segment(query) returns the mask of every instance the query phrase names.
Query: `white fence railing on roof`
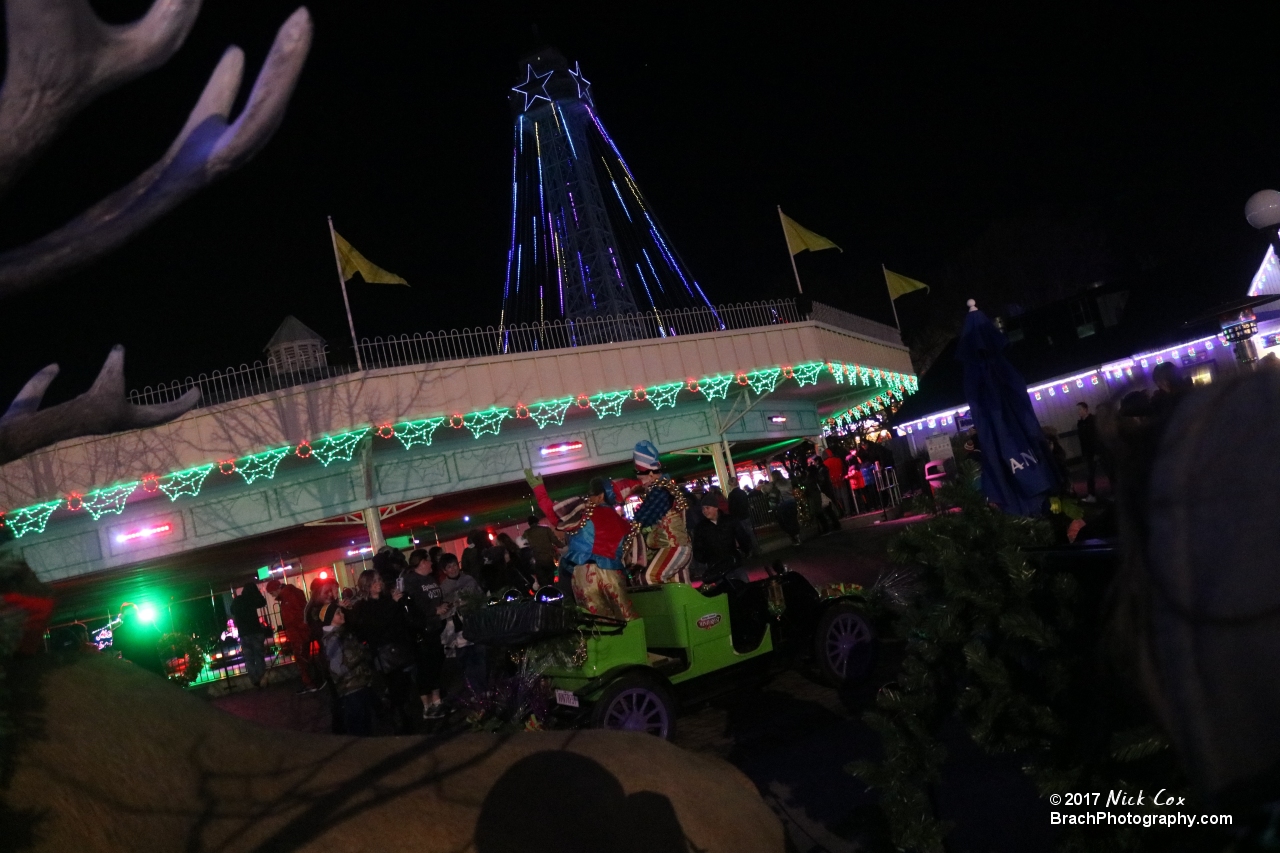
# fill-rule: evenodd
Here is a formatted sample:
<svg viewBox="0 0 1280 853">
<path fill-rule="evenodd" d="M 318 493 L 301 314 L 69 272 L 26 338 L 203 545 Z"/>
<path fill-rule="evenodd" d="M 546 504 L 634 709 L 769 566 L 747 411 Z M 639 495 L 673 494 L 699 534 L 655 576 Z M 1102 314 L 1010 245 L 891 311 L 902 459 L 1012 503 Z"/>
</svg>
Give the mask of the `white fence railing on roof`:
<svg viewBox="0 0 1280 853">
<path fill-rule="evenodd" d="M 278 370 L 273 359 L 266 362 L 256 361 L 251 365 L 243 364 L 238 367 L 173 381 L 129 391 L 130 403 L 143 405 L 167 402 L 178 399 L 192 387 L 200 388 L 201 398 L 198 407 L 210 406 L 343 375 L 355 371 L 354 365 L 326 365 L 300 370 Z"/>
<path fill-rule="evenodd" d="M 901 335 L 897 328 L 864 318 L 819 302 L 814 302 L 807 319 L 831 325 L 898 346 L 902 346 Z"/>
<path fill-rule="evenodd" d="M 770 302 L 743 303 L 698 309 L 664 311 L 645 314 L 593 317 L 505 327 L 492 327 L 364 340 L 360 343 L 361 359 L 368 369 L 539 351 L 750 328 L 796 322 L 801 319 L 793 299 Z"/>
<path fill-rule="evenodd" d="M 808 318 L 802 315 L 794 299 L 732 304 L 707 308 L 588 318 L 506 327 L 477 328 L 362 340 L 358 348 L 365 369 L 374 369 L 603 344 L 772 326 L 812 319 L 901 346 L 897 330 L 815 302 Z M 173 401 L 193 387 L 201 389 L 201 408 L 347 374 L 355 371 L 354 365 L 324 365 L 309 369 L 280 369 L 271 359 L 241 366 L 129 392 L 129 399 L 137 405 Z"/>
</svg>

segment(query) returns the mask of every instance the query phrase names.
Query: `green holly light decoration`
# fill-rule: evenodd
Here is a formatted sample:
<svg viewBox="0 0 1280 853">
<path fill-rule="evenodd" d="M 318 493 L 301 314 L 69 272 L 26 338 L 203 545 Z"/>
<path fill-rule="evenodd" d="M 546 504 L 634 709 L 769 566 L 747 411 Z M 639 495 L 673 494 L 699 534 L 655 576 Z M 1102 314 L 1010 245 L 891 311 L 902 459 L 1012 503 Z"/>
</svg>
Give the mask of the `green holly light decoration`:
<svg viewBox="0 0 1280 853">
<path fill-rule="evenodd" d="M 562 425 L 568 410 L 575 400 L 580 407 L 591 407 L 599 417 L 620 416 L 623 404 L 628 398 L 647 399 L 658 409 L 675 406 L 681 388 L 702 393 L 707 401 L 727 398 L 728 388 L 736 379 L 759 394 L 773 392 L 781 378 L 795 378 L 800 387 L 815 384 L 825 367 L 839 383 L 843 385 L 846 375 L 854 385 L 860 374 L 864 385 L 870 385 L 872 373 L 868 367 L 817 361 L 786 368 L 771 367 L 657 385 L 647 388 L 601 392 L 593 396 L 581 395 L 536 403 L 522 409 L 542 428 L 549 424 Z M 229 475 L 238 471 L 249 485 L 261 478 L 273 478 L 282 459 L 296 448 L 290 446 L 159 475 L 149 475 L 158 489 L 175 502 L 179 497 L 197 497 L 214 467 Z M 350 461 L 358 442 L 369 431 L 369 427 L 301 443 L 310 452 L 297 454 L 304 459 L 314 457 L 326 466 L 335 460 Z M 378 434 L 385 438 L 398 437 L 406 450 L 418 445 L 431 446 L 435 431 L 450 418 L 436 417 L 380 426 Z M 9 511 L 9 525 L 17 537 L 32 532 L 42 533 L 54 508 L 62 504 L 59 500 Z M 512 416 L 512 409 L 496 406 L 488 410 L 453 417 L 457 427 L 467 426 L 475 438 L 499 434 L 502 421 Z M 96 490 L 83 499 L 95 521 L 101 514 L 121 512 L 136 483 Z M 876 369 L 874 375 L 878 387 L 885 381 L 890 385 L 888 401 L 883 395 L 865 406 L 869 413 L 919 390 L 917 377 Z"/>
<path fill-rule="evenodd" d="M 684 382 L 677 382 L 668 384 L 653 386 L 646 389 L 647 397 L 657 410 L 667 407 L 674 407 L 679 391 L 684 388 Z"/>
<path fill-rule="evenodd" d="M 401 442 L 406 450 L 418 444 L 430 446 L 436 429 L 444 423 L 445 419 L 441 417 L 404 422 L 395 425 L 395 435 Z"/>
<path fill-rule="evenodd" d="M 726 399 L 727 390 L 734 378 L 732 375 L 720 374 L 720 375 L 704 377 L 699 381 L 699 388 L 707 400 Z"/>
<path fill-rule="evenodd" d="M 758 395 L 774 392 L 781 375 L 781 368 L 774 367 L 753 371 L 747 374 L 747 381 L 754 392 Z"/>
<path fill-rule="evenodd" d="M 92 491 L 84 495 L 82 501 L 82 508 L 88 511 L 95 521 L 105 514 L 120 514 L 125 507 L 128 498 L 140 484 L 139 480 L 132 482 L 118 485 Z"/>
<path fill-rule="evenodd" d="M 212 463 L 168 474 L 159 479 L 159 488 L 172 502 L 183 496 L 197 496 L 200 492 L 204 481 L 215 467 Z"/>
<path fill-rule="evenodd" d="M 245 480 L 247 484 L 251 484 L 256 480 L 263 477 L 270 479 L 274 478 L 278 466 L 285 456 L 295 449 L 291 446 L 265 451 L 243 457 L 236 461 L 235 469 Z"/>
<path fill-rule="evenodd" d="M 31 532 L 38 534 L 43 532 L 52 513 L 63 504 L 61 499 L 29 506 L 9 511 L 4 514 L 4 523 L 12 531 L 15 538 L 19 538 Z"/>
<path fill-rule="evenodd" d="M 620 416 L 623 403 L 632 395 L 632 391 L 615 391 L 613 392 L 602 392 L 590 397 L 590 406 L 597 414 L 598 418 L 603 419 L 606 415 Z"/>
<path fill-rule="evenodd" d="M 313 448 L 312 455 L 326 467 L 334 461 L 350 461 L 355 450 L 360 441 L 369 431 L 368 427 L 331 436 L 326 436 L 318 446 Z"/>
<path fill-rule="evenodd" d="M 535 421 L 541 430 L 548 424 L 559 426 L 563 425 L 564 418 L 570 406 L 574 401 L 574 397 L 566 397 L 556 400 L 536 403 L 528 407 L 529 417 Z"/>
<path fill-rule="evenodd" d="M 793 368 L 793 374 L 800 387 L 804 387 L 811 384 L 816 384 L 821 371 L 824 366 L 822 362 L 810 362 Z"/>
<path fill-rule="evenodd" d="M 499 434 L 503 420 L 511 416 L 511 409 L 495 407 L 479 412 L 472 412 L 464 417 L 464 424 L 472 433 L 475 439 L 487 434 L 495 436 Z"/>
</svg>

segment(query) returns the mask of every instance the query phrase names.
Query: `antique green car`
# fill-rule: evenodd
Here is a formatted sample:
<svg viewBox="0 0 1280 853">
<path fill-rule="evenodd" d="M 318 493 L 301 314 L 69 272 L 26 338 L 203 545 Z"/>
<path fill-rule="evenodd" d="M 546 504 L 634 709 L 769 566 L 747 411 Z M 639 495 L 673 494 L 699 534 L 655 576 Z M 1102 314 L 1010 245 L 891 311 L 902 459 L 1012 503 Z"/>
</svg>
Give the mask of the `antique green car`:
<svg viewBox="0 0 1280 853">
<path fill-rule="evenodd" d="M 496 618 L 507 617 L 508 624 L 522 623 L 527 660 L 541 660 L 538 670 L 554 689 L 556 716 L 575 725 L 648 732 L 667 739 L 673 734 L 678 707 L 754 682 L 793 662 L 811 662 L 826 682 L 837 685 L 866 677 L 873 663 L 875 637 L 859 587 L 841 584 L 819 590 L 803 577 L 776 563 L 770 576 L 752 583 L 728 583 L 700 589 L 682 583 L 630 588 L 630 599 L 640 618 L 628 621 L 592 616 L 567 601 L 508 601 L 485 608 Z"/>
</svg>

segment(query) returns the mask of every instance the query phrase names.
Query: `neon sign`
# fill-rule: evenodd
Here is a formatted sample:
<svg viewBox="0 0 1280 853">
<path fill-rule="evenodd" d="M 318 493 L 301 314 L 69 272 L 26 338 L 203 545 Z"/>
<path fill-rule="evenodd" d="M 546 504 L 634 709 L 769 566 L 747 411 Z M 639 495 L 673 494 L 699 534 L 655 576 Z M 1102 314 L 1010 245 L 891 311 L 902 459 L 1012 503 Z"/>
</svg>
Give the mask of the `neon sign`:
<svg viewBox="0 0 1280 853">
<path fill-rule="evenodd" d="M 154 536 L 167 534 L 172 531 L 172 526 L 168 523 L 161 524 L 143 528 L 119 534 L 116 537 L 116 543 L 126 543 L 141 539 L 146 539 Z"/>
</svg>

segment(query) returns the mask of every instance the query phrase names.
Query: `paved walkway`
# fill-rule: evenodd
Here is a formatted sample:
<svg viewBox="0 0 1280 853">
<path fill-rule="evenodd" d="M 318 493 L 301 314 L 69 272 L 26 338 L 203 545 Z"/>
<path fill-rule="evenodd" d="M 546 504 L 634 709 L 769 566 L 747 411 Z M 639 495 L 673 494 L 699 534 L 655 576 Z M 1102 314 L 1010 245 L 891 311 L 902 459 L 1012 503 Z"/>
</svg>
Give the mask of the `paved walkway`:
<svg viewBox="0 0 1280 853">
<path fill-rule="evenodd" d="M 680 715 L 674 742 L 687 749 L 724 758 L 744 770 L 787 826 L 795 850 L 838 853 L 860 849 L 853 841 L 865 821 L 858 816 L 872 803 L 862 783 L 842 770 L 848 762 L 872 753 L 877 739 L 857 719 L 874 699 L 875 686 L 892 678 L 896 662 L 892 653 L 881 656 L 876 673 L 864 683 L 841 694 L 801 672 L 785 671 L 764 686 L 742 689 L 686 710 Z M 915 519 L 883 522 L 878 513 L 845 520 L 840 531 L 824 535 L 806 535 L 798 547 L 776 528 L 759 530 L 762 553 L 749 563 L 753 577 L 763 577 L 765 565 L 780 560 L 818 585 L 834 582 L 871 583 L 888 564 L 886 550 L 890 538 Z M 256 690 L 239 678 L 223 684 L 209 701 L 226 711 L 269 727 L 321 733 L 330 731 L 327 693 L 299 695 L 291 666 L 274 670 L 272 682 Z M 430 729 L 444 735 L 459 728 L 456 723 L 433 724 Z"/>
</svg>

